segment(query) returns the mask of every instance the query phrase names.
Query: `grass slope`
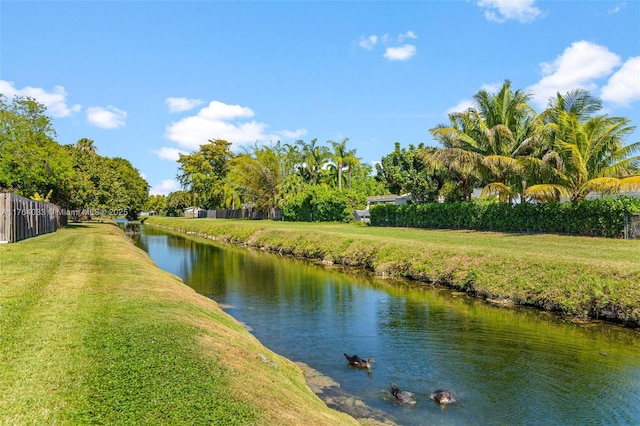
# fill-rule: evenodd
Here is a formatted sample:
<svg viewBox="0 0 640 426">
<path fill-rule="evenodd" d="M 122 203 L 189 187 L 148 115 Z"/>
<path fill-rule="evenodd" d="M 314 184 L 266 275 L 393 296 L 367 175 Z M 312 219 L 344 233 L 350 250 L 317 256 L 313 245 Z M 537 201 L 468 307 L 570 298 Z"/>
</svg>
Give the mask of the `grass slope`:
<svg viewBox="0 0 640 426">
<path fill-rule="evenodd" d="M 297 223 L 285 222 L 151 217 L 145 223 L 208 236 L 225 242 L 248 245 L 297 256 L 368 268 L 379 275 L 399 276 L 425 282 L 443 284 L 499 302 L 531 305 L 573 316 L 607 319 L 633 326 L 640 324 L 640 240 L 622 240 L 542 234 L 513 234 L 484 232 L 371 227 L 357 224 Z"/>
<path fill-rule="evenodd" d="M 70 226 L 55 233 L 0 247 L 0 417 L 0 424 L 226 424 L 270 424 L 287 425 L 310 424 L 357 424 L 352 418 L 327 408 L 307 387 L 303 374 L 297 366 L 267 349 L 212 301 L 197 294 L 175 277 L 158 269 L 145 253 L 134 246 L 115 225 L 90 223 Z"/>
</svg>

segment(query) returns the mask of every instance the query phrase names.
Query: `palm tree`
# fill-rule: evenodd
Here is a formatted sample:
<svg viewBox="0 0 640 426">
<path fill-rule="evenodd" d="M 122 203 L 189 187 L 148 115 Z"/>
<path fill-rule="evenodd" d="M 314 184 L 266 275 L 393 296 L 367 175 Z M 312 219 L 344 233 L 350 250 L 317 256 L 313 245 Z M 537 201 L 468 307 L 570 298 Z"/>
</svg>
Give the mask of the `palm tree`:
<svg viewBox="0 0 640 426">
<path fill-rule="evenodd" d="M 279 206 L 280 202 L 280 190 L 281 178 L 279 164 L 279 160 L 275 150 L 270 147 L 254 148 L 253 154 L 247 153 L 236 156 L 232 161 L 229 174 L 227 176 L 227 180 L 232 187 L 236 188 L 238 192 L 242 194 L 245 200 L 254 203 L 259 212 L 268 213 L 271 208 Z"/>
<path fill-rule="evenodd" d="M 345 138 L 340 142 L 329 141 L 333 148 L 333 152 L 330 153 L 330 158 L 332 159 L 337 172 L 337 179 L 338 189 L 342 191 L 342 173 L 345 166 L 345 159 L 348 154 L 346 146 L 349 139 Z"/>
<path fill-rule="evenodd" d="M 304 177 L 307 182 L 311 184 L 317 184 L 319 181 L 320 175 L 327 159 L 328 159 L 330 154 L 329 149 L 325 146 L 317 145 L 317 138 L 313 138 L 309 144 L 305 143 L 302 139 L 295 143 L 299 146 L 304 168 Z"/>
<path fill-rule="evenodd" d="M 481 89 L 474 97 L 474 107 L 462 112 L 449 114 L 450 125 L 441 124 L 429 131 L 444 148 L 426 157 L 435 165 L 449 167 L 452 172 L 460 178 L 466 199 L 474 188 L 467 188 L 472 183 L 484 183 L 483 195 L 497 194 L 501 200 L 506 201 L 523 192 L 526 183 L 522 181 L 518 159 L 524 153 L 534 134 L 536 114 L 527 103 L 531 95 L 521 90 L 511 91 L 511 82 L 507 80 L 495 95 Z"/>
<path fill-rule="evenodd" d="M 90 154 L 92 155 L 97 153 L 97 148 L 94 144 L 94 140 L 86 138 L 82 138 L 77 141 L 75 146 L 79 151 Z"/>
<path fill-rule="evenodd" d="M 348 138 L 345 138 L 340 142 L 329 141 L 333 148 L 333 152 L 329 152 L 329 157 L 333 162 L 337 175 L 338 190 L 342 190 L 343 178 L 343 173 L 346 167 L 347 171 L 347 188 L 351 189 L 351 177 L 353 172 L 360 164 L 360 158 L 356 157 L 356 149 L 348 150 L 347 148 Z"/>
<path fill-rule="evenodd" d="M 629 125 L 630 120 L 622 117 L 597 116 L 581 121 L 581 115 L 571 110 L 557 109 L 552 114 L 546 127 L 550 148 L 541 161 L 547 164 L 553 164 L 554 175 L 550 180 L 531 186 L 526 190 L 525 195 L 541 201 L 556 200 L 563 196 L 568 196 L 572 202 L 580 201 L 591 192 L 599 192 L 603 194 L 617 193 L 621 191 L 640 189 L 640 177 L 635 166 L 640 160 L 640 156 L 632 154 L 640 152 L 640 141 L 625 145 L 624 139 L 634 131 L 635 127 Z"/>
</svg>

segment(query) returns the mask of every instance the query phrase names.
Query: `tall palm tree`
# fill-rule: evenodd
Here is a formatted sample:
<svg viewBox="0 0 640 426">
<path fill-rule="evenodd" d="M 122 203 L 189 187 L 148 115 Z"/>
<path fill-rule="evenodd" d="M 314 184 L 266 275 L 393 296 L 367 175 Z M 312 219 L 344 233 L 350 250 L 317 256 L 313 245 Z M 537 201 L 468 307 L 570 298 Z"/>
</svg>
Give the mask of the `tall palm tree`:
<svg viewBox="0 0 640 426">
<path fill-rule="evenodd" d="M 348 154 L 348 151 L 346 146 L 349 139 L 345 137 L 341 142 L 329 141 L 333 148 L 333 150 L 330 154 L 330 158 L 331 158 L 333 162 L 337 172 L 337 181 L 338 189 L 342 191 L 342 173 L 345 166 L 345 159 Z"/>
<path fill-rule="evenodd" d="M 343 173 L 346 168 L 347 174 L 347 188 L 351 189 L 351 179 L 353 172 L 360 164 L 360 158 L 356 157 L 356 149 L 347 149 L 348 138 L 344 138 L 341 142 L 328 141 L 332 145 L 333 151 L 329 153 L 329 157 L 332 161 L 337 173 L 337 181 L 338 189 L 342 191 L 343 179 Z"/>
<path fill-rule="evenodd" d="M 313 138 L 309 144 L 305 143 L 302 139 L 296 142 L 300 149 L 301 155 L 303 160 L 305 177 L 308 183 L 315 184 L 319 182 L 321 172 L 325 164 L 329 157 L 330 151 L 326 146 L 317 145 L 317 138 Z"/>
<path fill-rule="evenodd" d="M 625 138 L 634 131 L 635 127 L 629 125 L 630 120 L 623 117 L 610 117 L 603 115 L 581 120 L 581 114 L 565 109 L 556 109 L 550 116 L 546 134 L 550 139 L 550 148 L 543 158 L 548 163 L 553 163 L 555 172 L 553 178 L 527 188 L 525 195 L 542 201 L 555 200 L 562 196 L 567 196 L 574 202 L 580 201 L 591 192 L 607 194 L 628 190 L 640 190 L 640 175 L 636 174 L 635 166 L 640 160 L 640 155 L 632 155 L 640 151 L 640 141 L 625 145 Z"/>
<path fill-rule="evenodd" d="M 462 184 L 466 198 L 474 188 L 466 188 L 473 181 L 472 177 L 485 185 L 483 191 L 485 195 L 496 193 L 502 201 L 506 201 L 523 192 L 526 183 L 522 182 L 518 159 L 525 151 L 530 139 L 534 134 L 536 113 L 527 103 L 531 96 L 522 90 L 512 91 L 511 82 L 507 80 L 496 94 L 491 94 L 484 90 L 479 91 L 474 97 L 474 106 L 466 111 L 449 114 L 450 125 L 441 124 L 430 130 L 435 139 L 443 145 L 443 149 L 429 155 L 428 159 L 436 165 L 441 164 L 450 167 L 452 172 L 463 180 Z"/>
</svg>

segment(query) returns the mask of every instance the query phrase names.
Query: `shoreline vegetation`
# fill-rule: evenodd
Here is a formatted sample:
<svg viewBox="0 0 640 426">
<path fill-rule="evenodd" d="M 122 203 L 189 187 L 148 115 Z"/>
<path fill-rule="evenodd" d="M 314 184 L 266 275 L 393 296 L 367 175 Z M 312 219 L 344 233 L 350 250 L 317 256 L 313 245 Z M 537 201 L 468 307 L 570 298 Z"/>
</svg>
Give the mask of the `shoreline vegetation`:
<svg viewBox="0 0 640 426">
<path fill-rule="evenodd" d="M 238 322 L 220 309 L 214 301 L 198 294 L 175 276 L 163 271 L 114 224 L 89 222 L 70 225 L 56 232 L 12 244 L 0 245 L 0 392 L 0 424 L 175 424 L 340 425 L 359 424 L 354 418 L 329 408 L 310 390 L 300 367 L 266 348 Z"/>
<path fill-rule="evenodd" d="M 625 240 L 545 234 L 516 234 L 493 232 L 372 227 L 358 224 L 316 223 L 150 217 L 144 223 L 232 244 L 246 246 L 331 264 L 364 268 L 379 276 L 406 278 L 421 283 L 443 285 L 475 296 L 497 305 L 525 305 L 559 313 L 573 320 L 602 320 L 630 327 L 640 327 L 640 240 Z"/>
</svg>

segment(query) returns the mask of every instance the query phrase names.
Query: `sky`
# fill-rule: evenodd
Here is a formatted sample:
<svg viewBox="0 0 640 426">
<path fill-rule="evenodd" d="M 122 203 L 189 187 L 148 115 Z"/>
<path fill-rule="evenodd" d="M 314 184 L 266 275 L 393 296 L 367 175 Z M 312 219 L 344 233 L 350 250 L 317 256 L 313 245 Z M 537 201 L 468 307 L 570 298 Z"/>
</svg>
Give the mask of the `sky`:
<svg viewBox="0 0 640 426">
<path fill-rule="evenodd" d="M 448 121 L 448 113 L 470 108 L 473 95 L 482 89 L 493 92 L 509 79 L 513 88 L 531 92 L 531 104 L 541 113 L 551 96 L 581 87 L 603 100 L 603 113 L 630 118 L 632 125 L 640 126 L 640 1 L 543 1 L 539 0 L 367 1 L 31 1 L 1 0 L 0 5 L 0 93 L 8 97 L 31 96 L 46 106 L 60 144 L 74 144 L 80 137 L 93 139 L 100 155 L 127 158 L 150 184 L 152 194 L 165 194 L 180 189 L 176 181 L 178 153 L 190 153 L 212 138 L 229 140 L 235 153 L 257 144 L 290 143 L 315 139 L 322 144 L 349 138 L 348 146 L 365 162 L 373 164 L 394 150 L 394 144 L 438 146 L 428 130 Z M 640 141 L 639 130 L 627 142 Z"/>
</svg>

